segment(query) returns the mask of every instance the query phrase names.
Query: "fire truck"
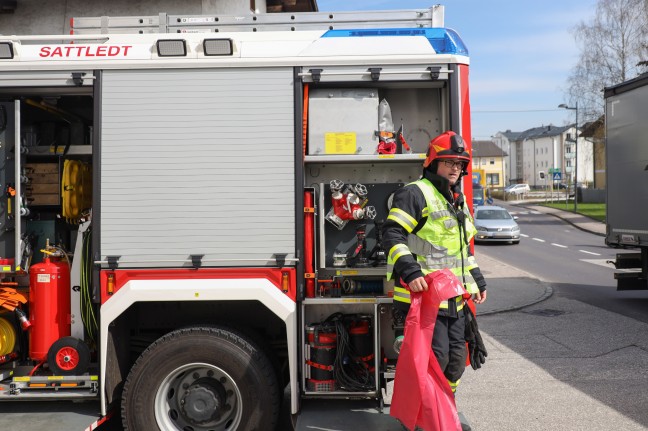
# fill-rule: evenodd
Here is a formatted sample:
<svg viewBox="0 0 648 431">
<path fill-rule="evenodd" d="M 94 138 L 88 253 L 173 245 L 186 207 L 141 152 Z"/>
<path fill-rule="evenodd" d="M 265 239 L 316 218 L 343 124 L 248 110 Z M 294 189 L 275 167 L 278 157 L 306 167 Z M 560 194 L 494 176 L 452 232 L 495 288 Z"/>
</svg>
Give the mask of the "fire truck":
<svg viewBox="0 0 648 431">
<path fill-rule="evenodd" d="M 120 414 L 126 430 L 274 430 L 284 397 L 297 427 L 308 425 L 305 413 L 310 405 L 339 402 L 349 411 L 359 400 L 373 402 L 381 412 L 398 357 L 393 344 L 404 323 L 391 314 L 393 284 L 385 279 L 387 250 L 382 249 L 381 226 L 387 216 L 393 191 L 419 178 L 429 141 L 444 130 L 454 130 L 471 143 L 467 48 L 455 31 L 444 27 L 443 5 L 421 10 L 253 15 L 248 17 L 180 16 L 74 18 L 72 35 L 0 37 L 0 179 L 4 194 L 0 203 L 0 401 L 85 400 L 97 402 L 100 417 Z M 471 203 L 470 174 L 462 185 Z"/>
</svg>

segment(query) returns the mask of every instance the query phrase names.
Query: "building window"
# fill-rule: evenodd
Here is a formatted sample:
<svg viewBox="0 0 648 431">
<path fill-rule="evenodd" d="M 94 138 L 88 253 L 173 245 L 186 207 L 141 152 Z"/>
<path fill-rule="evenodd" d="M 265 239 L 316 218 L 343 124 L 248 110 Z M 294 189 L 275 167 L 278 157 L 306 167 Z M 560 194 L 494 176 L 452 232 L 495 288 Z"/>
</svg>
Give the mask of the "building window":
<svg viewBox="0 0 648 431">
<path fill-rule="evenodd" d="M 490 174 L 491 173 L 487 174 L 486 175 L 486 179 L 487 185 L 495 186 L 500 184 L 499 178 L 499 174 L 498 173 L 494 173 Z"/>
<path fill-rule="evenodd" d="M 495 160 L 494 159 L 490 159 L 490 165 L 494 165 L 495 164 Z"/>
</svg>

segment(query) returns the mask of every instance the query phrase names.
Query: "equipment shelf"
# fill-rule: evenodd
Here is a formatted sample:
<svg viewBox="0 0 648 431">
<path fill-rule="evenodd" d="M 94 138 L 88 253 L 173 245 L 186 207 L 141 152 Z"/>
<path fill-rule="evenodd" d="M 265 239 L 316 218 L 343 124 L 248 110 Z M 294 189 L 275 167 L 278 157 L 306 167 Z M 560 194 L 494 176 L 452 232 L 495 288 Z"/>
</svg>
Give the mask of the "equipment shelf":
<svg viewBox="0 0 648 431">
<path fill-rule="evenodd" d="M 370 154 L 356 155 L 352 154 L 338 155 L 309 155 L 305 156 L 304 161 L 307 163 L 350 163 L 367 162 L 372 163 L 376 162 L 380 163 L 385 162 L 420 162 L 427 156 L 422 153 L 417 153 L 415 154 Z"/>
</svg>

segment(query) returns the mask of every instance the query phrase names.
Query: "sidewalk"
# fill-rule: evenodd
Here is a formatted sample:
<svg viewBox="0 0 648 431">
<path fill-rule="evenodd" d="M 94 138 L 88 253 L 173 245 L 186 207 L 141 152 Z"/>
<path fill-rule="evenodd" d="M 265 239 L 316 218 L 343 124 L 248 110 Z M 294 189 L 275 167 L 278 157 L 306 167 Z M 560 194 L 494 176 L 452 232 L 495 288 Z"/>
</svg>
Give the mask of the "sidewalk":
<svg viewBox="0 0 648 431">
<path fill-rule="evenodd" d="M 648 324 L 578 301 L 555 295 L 550 284 L 516 268 L 490 257 L 483 251 L 476 257 L 488 282 L 488 300 L 477 308 L 480 329 L 489 354 L 483 367 L 475 371 L 468 367 L 463 377 L 457 396 L 457 406 L 475 431 L 523 430 L 528 431 L 562 430 L 569 431 L 648 430 L 648 396 L 645 389 L 648 384 Z M 519 206 L 558 217 L 583 230 L 605 236 L 605 224 L 580 215 L 518 201 Z"/>
</svg>

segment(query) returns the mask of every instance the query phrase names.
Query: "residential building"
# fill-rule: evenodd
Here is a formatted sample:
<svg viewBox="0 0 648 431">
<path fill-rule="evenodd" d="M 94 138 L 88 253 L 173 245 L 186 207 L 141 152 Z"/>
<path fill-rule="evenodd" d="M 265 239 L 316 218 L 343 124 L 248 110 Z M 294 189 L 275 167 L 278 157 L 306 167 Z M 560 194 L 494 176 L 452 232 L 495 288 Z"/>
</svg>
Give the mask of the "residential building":
<svg viewBox="0 0 648 431">
<path fill-rule="evenodd" d="M 504 132 L 498 132 L 491 138 L 497 147 L 506 152 L 507 156 L 505 159 L 505 163 L 506 167 L 503 175 L 504 177 L 504 184 L 507 185 L 519 183 L 523 182 L 518 173 L 517 166 L 518 154 L 517 141 L 521 132 L 512 132 L 510 129 Z"/>
<path fill-rule="evenodd" d="M 509 183 L 527 183 L 533 188 L 537 189 L 557 187 L 559 183 L 571 183 L 575 181 L 574 177 L 576 156 L 575 125 L 557 126 L 550 125 L 533 128 L 520 132 L 499 132 L 493 137 L 493 141 L 499 146 L 509 146 L 511 155 L 507 161 L 510 169 Z M 594 172 L 592 143 L 581 137 L 578 140 L 578 182 L 587 185 L 593 181 Z"/>
<path fill-rule="evenodd" d="M 472 163 L 473 173 L 478 173 L 483 176 L 483 182 L 490 188 L 504 188 L 506 184 L 506 166 L 505 159 L 509 155 L 491 141 L 482 140 L 472 141 Z"/>
</svg>

